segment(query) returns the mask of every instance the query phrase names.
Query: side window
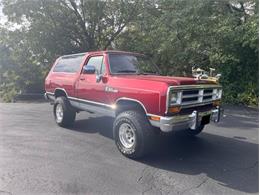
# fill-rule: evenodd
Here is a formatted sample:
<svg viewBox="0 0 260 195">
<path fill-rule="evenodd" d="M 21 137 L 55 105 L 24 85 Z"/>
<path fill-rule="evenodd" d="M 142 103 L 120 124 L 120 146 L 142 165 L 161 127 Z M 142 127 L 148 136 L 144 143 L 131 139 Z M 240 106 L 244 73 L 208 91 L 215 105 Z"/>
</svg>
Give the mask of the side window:
<svg viewBox="0 0 260 195">
<path fill-rule="evenodd" d="M 55 67 L 54 66 L 53 72 L 64 72 L 73 73 L 77 72 L 80 68 L 80 65 L 83 59 L 84 55 L 72 55 L 74 56 L 69 56 L 63 57 L 59 60 Z"/>
<path fill-rule="evenodd" d="M 88 60 L 87 65 L 90 65 L 95 67 L 98 74 L 102 73 L 104 71 L 103 68 L 104 70 L 102 63 L 103 65 L 103 56 L 96 56 L 92 57 Z"/>
</svg>

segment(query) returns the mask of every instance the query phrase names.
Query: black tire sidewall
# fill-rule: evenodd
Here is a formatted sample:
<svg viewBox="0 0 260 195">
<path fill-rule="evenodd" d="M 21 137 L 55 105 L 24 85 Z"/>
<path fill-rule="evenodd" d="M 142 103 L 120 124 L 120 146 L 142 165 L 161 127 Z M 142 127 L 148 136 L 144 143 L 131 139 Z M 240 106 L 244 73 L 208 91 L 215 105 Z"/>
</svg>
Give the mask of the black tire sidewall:
<svg viewBox="0 0 260 195">
<path fill-rule="evenodd" d="M 145 149 L 144 146 L 144 135 L 142 123 L 140 123 L 140 121 L 129 113 L 130 112 L 126 112 L 121 114 L 115 119 L 114 124 L 113 130 L 115 142 L 117 147 L 122 154 L 130 158 L 139 158 L 143 154 Z M 119 127 L 124 123 L 126 123 L 130 125 L 134 131 L 135 133 L 135 143 L 133 146 L 129 148 L 125 148 L 121 142 L 119 138 Z M 138 114 L 135 115 L 138 117 Z"/>
<path fill-rule="evenodd" d="M 115 127 L 115 141 L 117 146 L 120 151 L 121 152 L 126 155 L 130 155 L 131 156 L 137 149 L 140 141 L 138 140 L 141 138 L 139 138 L 137 130 L 132 121 L 127 118 L 123 117 L 116 122 Z M 121 142 L 119 136 L 119 127 L 125 123 L 126 123 L 130 125 L 134 131 L 135 133 L 135 142 L 133 146 L 129 148 L 125 148 Z"/>
<path fill-rule="evenodd" d="M 57 97 L 59 98 L 56 98 L 54 105 L 53 113 L 54 115 L 55 120 L 58 125 L 62 124 L 63 120 L 64 122 L 64 118 L 65 108 L 66 110 L 63 99 L 61 97 Z M 63 112 L 63 117 L 61 121 L 59 122 L 57 121 L 56 110 L 58 104 L 60 104 L 62 106 Z"/>
<path fill-rule="evenodd" d="M 201 126 L 198 126 L 195 130 L 189 129 L 186 130 L 186 133 L 190 136 L 195 136 L 199 134 L 203 131 L 204 127 L 204 125 L 199 125 Z"/>
<path fill-rule="evenodd" d="M 75 111 L 71 109 L 70 103 L 66 97 L 59 97 L 55 99 L 54 107 L 53 108 L 53 112 L 56 123 L 60 126 L 64 127 L 69 126 L 74 122 L 75 118 Z M 56 108 L 59 103 L 62 107 L 63 111 L 63 117 L 61 121 L 59 122 L 57 121 L 56 112 Z"/>
</svg>

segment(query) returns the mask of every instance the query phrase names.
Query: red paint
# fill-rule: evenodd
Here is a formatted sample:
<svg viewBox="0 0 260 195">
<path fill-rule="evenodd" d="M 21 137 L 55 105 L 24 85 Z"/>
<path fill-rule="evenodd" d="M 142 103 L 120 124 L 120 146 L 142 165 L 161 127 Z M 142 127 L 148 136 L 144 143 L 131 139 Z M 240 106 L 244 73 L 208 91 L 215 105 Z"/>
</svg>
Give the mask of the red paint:
<svg viewBox="0 0 260 195">
<path fill-rule="evenodd" d="M 104 62 L 106 66 L 106 72 L 102 79 L 98 84 L 96 81 L 96 75 L 84 74 L 84 75 L 79 72 L 75 73 L 55 73 L 51 70 L 45 80 L 45 90 L 49 92 L 54 92 L 56 88 L 64 88 L 69 96 L 89 100 L 106 104 L 115 104 L 118 98 L 122 98 L 123 97 L 135 99 L 142 102 L 149 114 L 164 115 L 166 107 L 166 95 L 168 87 L 171 86 L 185 85 L 202 84 L 193 78 L 181 77 L 158 76 L 152 75 L 111 75 L 109 69 L 108 53 L 113 52 L 129 54 L 133 54 L 133 53 L 118 51 L 99 51 L 97 52 L 87 52 L 81 65 L 81 69 L 87 61 L 89 57 L 97 55 L 104 55 Z M 116 93 L 105 91 L 105 87 L 110 87 L 119 91 Z M 54 65 L 58 62 L 56 61 Z M 205 83 L 208 84 L 212 82 Z"/>
</svg>

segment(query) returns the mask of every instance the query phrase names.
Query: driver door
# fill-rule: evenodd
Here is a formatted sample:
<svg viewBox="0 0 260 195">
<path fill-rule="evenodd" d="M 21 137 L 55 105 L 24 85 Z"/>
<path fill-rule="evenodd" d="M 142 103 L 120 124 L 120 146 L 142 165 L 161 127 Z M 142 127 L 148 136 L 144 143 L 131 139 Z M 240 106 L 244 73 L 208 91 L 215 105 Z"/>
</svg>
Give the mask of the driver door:
<svg viewBox="0 0 260 195">
<path fill-rule="evenodd" d="M 95 73 L 93 74 L 87 74 L 82 71 L 78 82 L 77 91 L 77 98 L 81 99 L 86 101 L 80 101 L 86 103 L 87 103 L 87 101 L 93 101 L 92 105 L 95 105 L 95 103 L 103 103 L 105 100 L 105 84 L 101 81 L 97 82 L 96 76 L 104 71 L 104 66 L 105 68 L 103 61 L 104 57 L 103 55 L 100 55 L 96 56 L 90 56 L 86 61 L 84 65 L 85 66 L 94 66 L 95 68 Z"/>
</svg>

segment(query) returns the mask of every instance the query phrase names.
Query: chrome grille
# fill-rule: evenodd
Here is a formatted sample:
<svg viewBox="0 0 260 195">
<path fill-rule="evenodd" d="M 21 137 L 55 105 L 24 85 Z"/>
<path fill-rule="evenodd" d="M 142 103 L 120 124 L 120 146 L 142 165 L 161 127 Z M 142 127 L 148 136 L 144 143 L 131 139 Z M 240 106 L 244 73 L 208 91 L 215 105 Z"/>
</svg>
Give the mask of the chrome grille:
<svg viewBox="0 0 260 195">
<path fill-rule="evenodd" d="M 169 87 L 167 93 L 166 102 L 166 114 L 167 112 L 169 107 L 172 106 L 180 106 L 183 108 L 193 107 L 199 105 L 204 105 L 209 104 L 216 100 L 220 100 L 222 95 L 222 88 L 220 85 L 216 85 L 212 84 L 214 85 L 191 85 L 171 86 Z"/>
<path fill-rule="evenodd" d="M 181 99 L 182 105 L 192 104 L 199 103 L 200 103 L 213 100 L 213 89 L 191 89 L 189 90 L 183 90 L 182 93 L 182 101 Z"/>
</svg>

